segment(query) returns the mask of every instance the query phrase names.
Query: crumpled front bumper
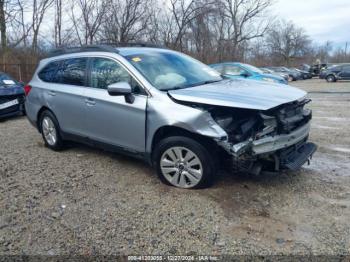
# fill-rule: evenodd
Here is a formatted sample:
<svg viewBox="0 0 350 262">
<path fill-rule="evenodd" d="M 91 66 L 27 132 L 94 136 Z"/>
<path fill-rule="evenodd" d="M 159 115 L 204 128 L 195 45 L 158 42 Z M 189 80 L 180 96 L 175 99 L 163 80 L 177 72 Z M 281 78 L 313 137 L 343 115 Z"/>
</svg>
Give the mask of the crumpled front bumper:
<svg viewBox="0 0 350 262">
<path fill-rule="evenodd" d="M 310 121 L 289 134 L 269 136 L 256 140 L 249 140 L 233 145 L 223 141 L 218 142 L 226 151 L 234 157 L 235 161 L 246 160 L 248 155 L 252 159 L 256 159 L 255 161 L 263 159 L 269 159 L 273 158 L 275 162 L 275 170 L 286 169 L 290 169 L 295 170 L 299 168 L 310 159 L 317 148 L 315 144 L 308 142 L 306 142 L 310 131 L 311 123 Z"/>
<path fill-rule="evenodd" d="M 284 169 L 296 170 L 298 169 L 312 158 L 312 156 L 317 149 L 317 147 L 314 143 L 308 142 L 303 142 L 305 143 L 300 143 L 294 146 L 293 146 L 287 150 L 282 151 L 279 156 L 279 168 Z"/>
<path fill-rule="evenodd" d="M 257 155 L 276 151 L 285 148 L 287 148 L 295 144 L 296 144 L 306 138 L 309 135 L 311 123 L 310 120 L 308 123 L 297 129 L 289 134 L 285 134 L 273 136 L 266 137 L 258 140 L 253 141 L 251 147 L 253 155 Z"/>
<path fill-rule="evenodd" d="M 238 158 L 245 153 L 249 152 L 253 156 L 259 155 L 267 153 L 271 153 L 284 148 L 287 148 L 303 140 L 308 137 L 310 130 L 311 123 L 310 121 L 299 128 L 288 134 L 284 134 L 272 136 L 268 136 L 261 139 L 255 140 L 249 140 L 235 144 L 228 143 L 227 141 L 217 141 L 219 145 L 223 147 L 227 152 Z"/>
</svg>

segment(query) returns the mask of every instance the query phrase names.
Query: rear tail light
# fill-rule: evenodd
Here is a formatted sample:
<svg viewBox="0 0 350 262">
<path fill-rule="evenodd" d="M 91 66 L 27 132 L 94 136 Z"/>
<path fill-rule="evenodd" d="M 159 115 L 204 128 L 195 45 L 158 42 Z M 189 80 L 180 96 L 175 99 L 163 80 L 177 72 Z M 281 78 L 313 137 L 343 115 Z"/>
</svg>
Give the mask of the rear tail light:
<svg viewBox="0 0 350 262">
<path fill-rule="evenodd" d="M 25 96 L 29 96 L 28 95 L 32 88 L 30 85 L 25 85 L 24 88 Z"/>
</svg>

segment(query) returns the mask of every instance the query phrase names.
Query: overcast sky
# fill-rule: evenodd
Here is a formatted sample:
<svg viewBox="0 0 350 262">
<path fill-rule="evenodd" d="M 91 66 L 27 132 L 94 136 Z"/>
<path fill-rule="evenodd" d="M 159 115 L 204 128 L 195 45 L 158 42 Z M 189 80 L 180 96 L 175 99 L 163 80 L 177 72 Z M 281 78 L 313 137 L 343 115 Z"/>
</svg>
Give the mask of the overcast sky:
<svg viewBox="0 0 350 262">
<path fill-rule="evenodd" d="M 335 46 L 345 45 L 345 41 L 350 43 L 350 0 L 275 0 L 276 2 L 272 9 L 274 14 L 278 16 L 292 21 L 299 26 L 303 27 L 312 40 L 321 44 L 329 39 Z"/>
</svg>

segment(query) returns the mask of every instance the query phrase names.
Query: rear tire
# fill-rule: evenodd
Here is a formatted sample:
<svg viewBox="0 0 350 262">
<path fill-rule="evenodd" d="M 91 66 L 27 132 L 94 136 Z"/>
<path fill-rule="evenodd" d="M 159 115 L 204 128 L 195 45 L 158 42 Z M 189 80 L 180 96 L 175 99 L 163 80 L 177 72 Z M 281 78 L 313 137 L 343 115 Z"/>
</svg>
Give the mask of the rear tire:
<svg viewBox="0 0 350 262">
<path fill-rule="evenodd" d="M 47 110 L 44 110 L 40 116 L 40 131 L 41 133 L 46 146 L 51 149 L 55 151 L 57 151 L 62 150 L 64 145 L 63 140 L 60 133 L 60 128 L 57 120 L 53 113 Z"/>
<path fill-rule="evenodd" d="M 195 140 L 187 137 L 178 136 L 163 138 L 155 148 L 153 162 L 160 180 L 165 184 L 181 188 L 190 189 L 203 188 L 212 184 L 214 172 L 215 172 L 215 161 L 206 148 Z"/>
</svg>

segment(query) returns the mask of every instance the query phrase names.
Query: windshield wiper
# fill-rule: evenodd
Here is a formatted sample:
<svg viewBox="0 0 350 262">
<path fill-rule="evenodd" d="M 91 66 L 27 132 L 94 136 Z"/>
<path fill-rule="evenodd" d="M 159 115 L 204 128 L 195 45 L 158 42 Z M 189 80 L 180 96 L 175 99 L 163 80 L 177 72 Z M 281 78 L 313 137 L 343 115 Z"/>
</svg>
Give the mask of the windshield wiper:
<svg viewBox="0 0 350 262">
<path fill-rule="evenodd" d="M 203 85 L 209 84 L 212 83 L 219 82 L 225 79 L 220 79 L 218 80 L 209 80 L 205 81 L 192 84 L 188 85 L 180 86 L 175 86 L 170 88 L 164 89 L 162 89 L 162 91 L 166 91 L 177 90 L 187 88 Z"/>
<path fill-rule="evenodd" d="M 166 91 L 177 90 L 182 89 L 188 87 L 186 86 L 176 86 L 172 87 L 163 89 L 160 90 L 162 91 Z"/>
<path fill-rule="evenodd" d="M 209 80 L 201 82 L 196 83 L 188 86 L 186 87 L 193 87 L 203 85 L 209 84 L 222 81 L 224 79 L 219 79 L 221 80 Z"/>
</svg>

